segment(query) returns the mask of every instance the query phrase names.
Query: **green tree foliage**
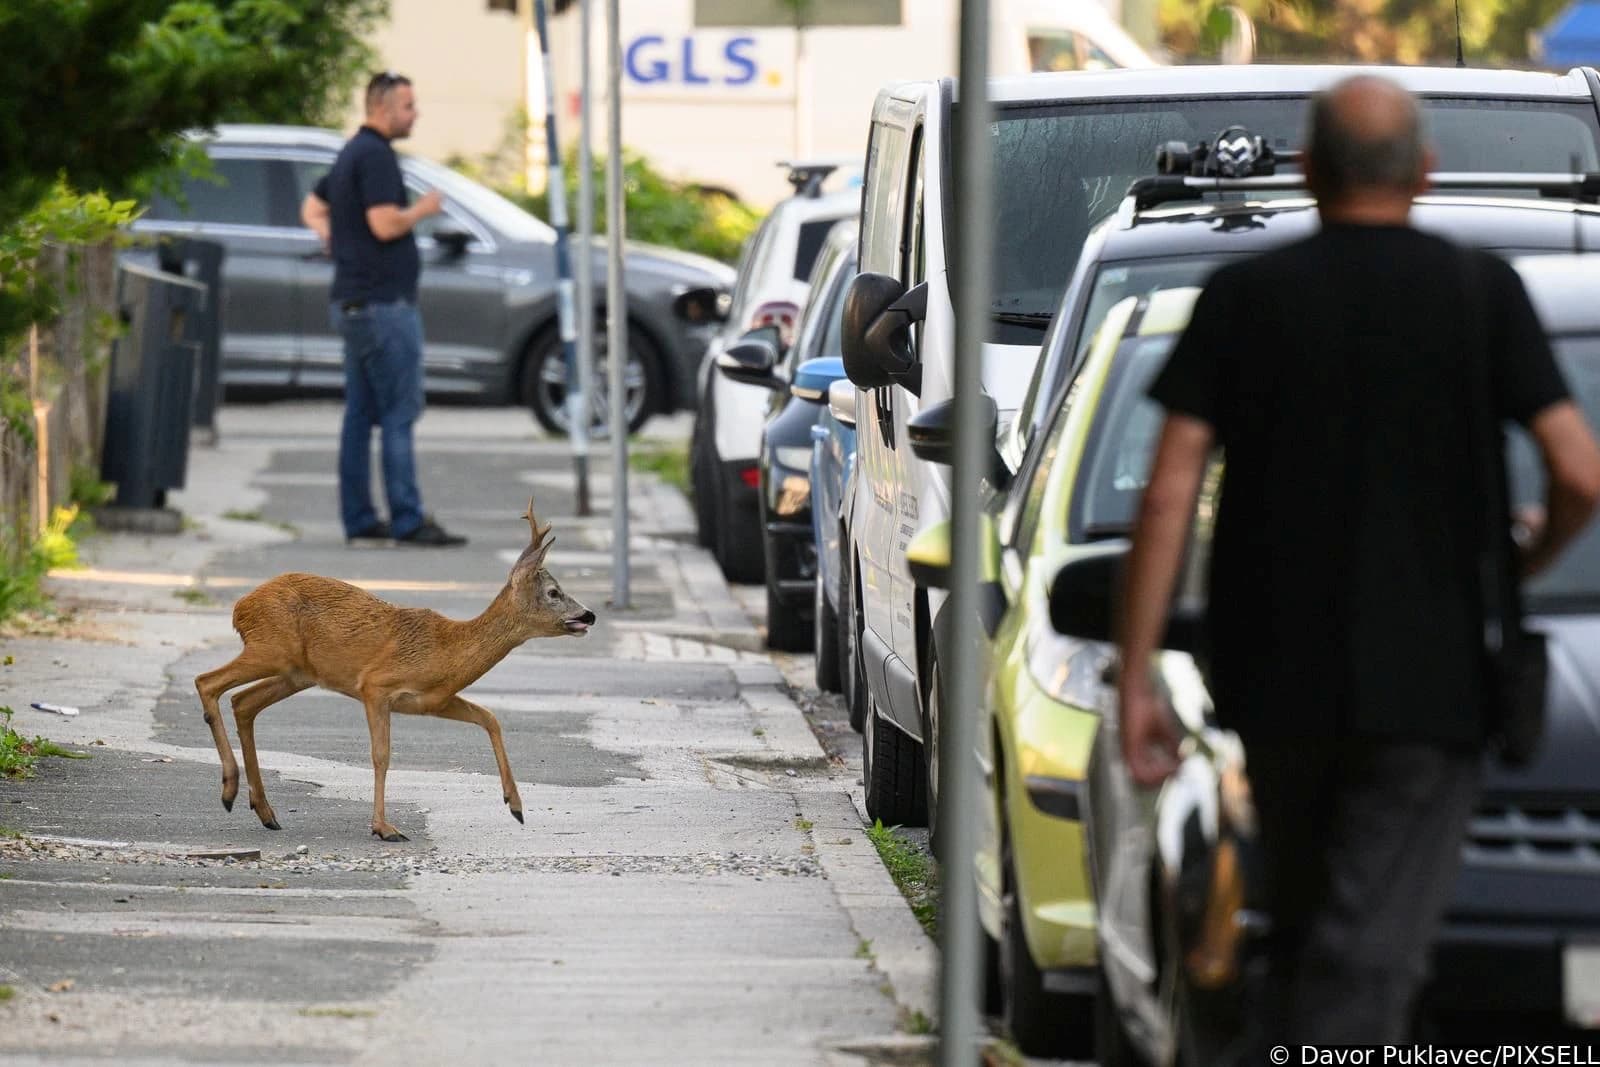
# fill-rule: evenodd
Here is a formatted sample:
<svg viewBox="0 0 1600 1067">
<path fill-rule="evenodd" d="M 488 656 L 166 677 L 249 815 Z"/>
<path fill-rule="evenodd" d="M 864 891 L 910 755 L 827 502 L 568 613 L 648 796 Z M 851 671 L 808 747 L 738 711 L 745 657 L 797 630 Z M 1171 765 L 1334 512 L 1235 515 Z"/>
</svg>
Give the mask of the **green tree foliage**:
<svg viewBox="0 0 1600 1067">
<path fill-rule="evenodd" d="M 1454 0 L 1161 0 L 1161 25 L 1164 43 L 1179 56 L 1215 57 L 1229 24 L 1223 7 L 1236 6 L 1251 17 L 1258 31 L 1258 60 L 1452 64 L 1456 53 L 1456 6 Z M 1462 46 L 1471 65 L 1526 65 L 1529 57 L 1529 33 L 1546 24 L 1568 0 L 1466 0 L 1460 5 Z"/>
</svg>

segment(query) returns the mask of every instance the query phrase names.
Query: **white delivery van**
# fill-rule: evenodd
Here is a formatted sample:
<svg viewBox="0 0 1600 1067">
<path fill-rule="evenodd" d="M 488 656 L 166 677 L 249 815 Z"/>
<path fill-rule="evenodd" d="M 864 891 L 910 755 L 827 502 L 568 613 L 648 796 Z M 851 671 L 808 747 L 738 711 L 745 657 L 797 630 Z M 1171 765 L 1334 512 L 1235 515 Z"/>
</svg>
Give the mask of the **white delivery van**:
<svg viewBox="0 0 1600 1067">
<path fill-rule="evenodd" d="M 953 75 L 957 66 L 959 0 L 862 0 L 849 6 L 848 17 L 876 19 L 877 24 L 821 25 L 804 28 L 735 25 L 729 20 L 757 7 L 700 0 L 621 0 L 623 142 L 672 176 L 723 189 L 764 209 L 790 193 L 779 159 L 862 158 L 866 128 L 878 90 L 891 83 Z M 1095 0 L 991 0 L 991 65 L 995 75 L 1153 66 L 1155 61 L 1118 25 L 1114 8 Z M 578 85 L 578 25 L 575 6 L 554 20 L 552 59 L 563 117 L 575 114 Z M 592 57 L 597 101 L 604 95 L 606 61 L 603 19 L 596 18 Z"/>
</svg>

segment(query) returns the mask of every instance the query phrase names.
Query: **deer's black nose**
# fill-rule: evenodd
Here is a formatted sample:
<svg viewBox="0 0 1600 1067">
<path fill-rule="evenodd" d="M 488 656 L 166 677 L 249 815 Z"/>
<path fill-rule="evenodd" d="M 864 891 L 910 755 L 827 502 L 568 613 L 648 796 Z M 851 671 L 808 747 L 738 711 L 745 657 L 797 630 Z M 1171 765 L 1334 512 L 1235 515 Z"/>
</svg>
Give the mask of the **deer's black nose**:
<svg viewBox="0 0 1600 1067">
<path fill-rule="evenodd" d="M 596 620 L 595 612 L 586 610 L 579 618 L 580 621 L 591 626 Z"/>
</svg>

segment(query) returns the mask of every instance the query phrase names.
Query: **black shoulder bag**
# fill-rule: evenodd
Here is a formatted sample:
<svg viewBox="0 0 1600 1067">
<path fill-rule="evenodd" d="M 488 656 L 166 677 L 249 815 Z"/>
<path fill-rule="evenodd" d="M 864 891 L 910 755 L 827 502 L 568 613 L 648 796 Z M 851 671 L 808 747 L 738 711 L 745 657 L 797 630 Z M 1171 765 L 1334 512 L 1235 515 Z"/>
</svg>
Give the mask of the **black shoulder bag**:
<svg viewBox="0 0 1600 1067">
<path fill-rule="evenodd" d="M 1483 615 L 1484 670 L 1489 747 L 1502 765 L 1516 770 L 1530 765 L 1536 756 L 1545 730 L 1548 665 L 1545 635 L 1524 628 L 1515 550 L 1510 533 L 1510 501 L 1501 430 L 1494 402 L 1487 326 L 1481 310 L 1469 327 L 1474 335 L 1468 346 L 1473 405 L 1470 419 L 1483 502 L 1484 528 L 1477 556 Z M 1463 250 L 1462 257 L 1469 307 L 1486 308 L 1476 250 Z"/>
</svg>

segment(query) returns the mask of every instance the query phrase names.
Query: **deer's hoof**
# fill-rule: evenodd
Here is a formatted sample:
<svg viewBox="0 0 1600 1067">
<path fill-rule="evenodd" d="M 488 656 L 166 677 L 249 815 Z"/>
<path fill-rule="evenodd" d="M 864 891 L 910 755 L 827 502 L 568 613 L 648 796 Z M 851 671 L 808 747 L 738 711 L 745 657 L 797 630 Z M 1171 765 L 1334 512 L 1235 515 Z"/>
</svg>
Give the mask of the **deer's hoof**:
<svg viewBox="0 0 1600 1067">
<path fill-rule="evenodd" d="M 372 831 L 374 835 L 380 837 L 383 841 L 392 843 L 405 842 L 409 841 L 408 837 L 397 830 L 392 830 L 388 832 L 382 832 L 376 829 Z"/>
<path fill-rule="evenodd" d="M 520 824 L 525 824 L 523 812 L 520 809 L 512 808 L 511 813 Z"/>
<path fill-rule="evenodd" d="M 276 831 L 282 830 L 280 825 L 274 817 L 273 819 L 263 820 L 263 827 L 269 830 Z"/>
<path fill-rule="evenodd" d="M 235 798 L 225 797 L 222 800 L 222 804 L 227 812 L 231 812 Z"/>
</svg>

